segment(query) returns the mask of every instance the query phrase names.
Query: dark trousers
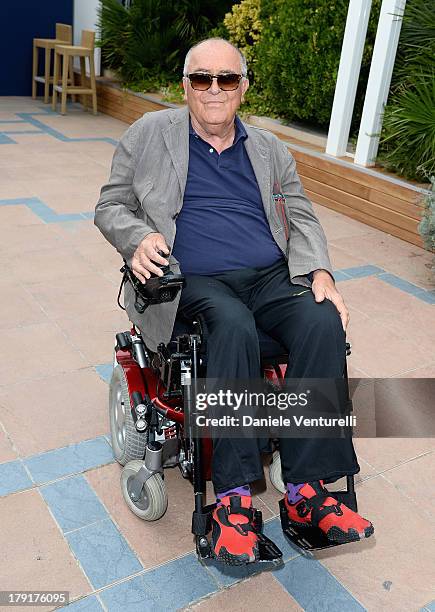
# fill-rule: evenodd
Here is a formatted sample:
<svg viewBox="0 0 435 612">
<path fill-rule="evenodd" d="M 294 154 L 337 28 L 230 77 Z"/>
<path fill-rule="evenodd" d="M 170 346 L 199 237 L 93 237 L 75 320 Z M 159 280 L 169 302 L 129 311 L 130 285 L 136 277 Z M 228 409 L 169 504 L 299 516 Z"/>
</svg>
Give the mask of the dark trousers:
<svg viewBox="0 0 435 612">
<path fill-rule="evenodd" d="M 289 361 L 286 376 L 290 378 L 339 378 L 343 375 L 345 356 L 345 336 L 336 307 L 327 299 L 320 303 L 315 302 L 313 293 L 304 286 L 291 284 L 286 261 L 262 269 L 247 268 L 211 276 L 189 275 L 181 295 L 179 313 L 189 318 L 201 315 L 207 327 L 207 378 L 248 379 L 261 377 L 260 353 L 257 326 L 280 343 L 289 351 Z M 331 482 L 345 475 L 358 473 L 359 469 L 351 438 L 293 438 L 280 440 L 281 463 L 284 482 L 300 483 L 320 479 Z M 213 440 L 212 479 L 216 493 L 263 478 L 263 470 L 259 440 L 246 438 L 240 439 L 221 438 Z"/>
</svg>

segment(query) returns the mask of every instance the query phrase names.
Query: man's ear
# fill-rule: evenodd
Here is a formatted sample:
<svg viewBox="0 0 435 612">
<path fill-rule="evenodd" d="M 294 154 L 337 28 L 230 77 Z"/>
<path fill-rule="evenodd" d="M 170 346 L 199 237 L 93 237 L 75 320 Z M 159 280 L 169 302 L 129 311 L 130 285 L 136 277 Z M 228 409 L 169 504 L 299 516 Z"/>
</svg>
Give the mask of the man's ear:
<svg viewBox="0 0 435 612">
<path fill-rule="evenodd" d="M 241 86 L 242 89 L 241 102 L 244 102 L 244 96 L 246 92 L 249 87 L 249 81 L 247 78 L 243 78 L 243 80 Z"/>
<path fill-rule="evenodd" d="M 188 84 L 189 86 L 188 79 L 185 77 L 183 77 L 182 82 L 182 86 L 184 91 L 183 96 L 183 98 L 186 102 L 187 100 L 187 90 Z"/>
</svg>

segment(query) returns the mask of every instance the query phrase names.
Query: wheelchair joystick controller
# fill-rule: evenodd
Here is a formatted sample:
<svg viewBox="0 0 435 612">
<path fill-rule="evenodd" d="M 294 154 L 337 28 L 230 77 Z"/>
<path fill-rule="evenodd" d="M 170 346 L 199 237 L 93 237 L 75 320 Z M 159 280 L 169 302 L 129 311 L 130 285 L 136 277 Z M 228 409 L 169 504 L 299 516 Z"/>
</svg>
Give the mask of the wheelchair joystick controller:
<svg viewBox="0 0 435 612">
<path fill-rule="evenodd" d="M 135 299 L 134 306 L 138 313 L 142 314 L 148 306 L 173 301 L 181 288 L 185 285 L 185 277 L 181 274 L 174 274 L 170 269 L 170 264 L 154 264 L 163 271 L 163 277 L 152 273 L 150 278 L 143 284 L 135 275 L 124 259 L 124 265 L 121 269 L 123 276 L 119 293 L 120 295 L 123 284 L 128 280 L 132 285 L 135 292 Z M 161 250 L 159 253 L 162 257 L 167 257 Z"/>
</svg>

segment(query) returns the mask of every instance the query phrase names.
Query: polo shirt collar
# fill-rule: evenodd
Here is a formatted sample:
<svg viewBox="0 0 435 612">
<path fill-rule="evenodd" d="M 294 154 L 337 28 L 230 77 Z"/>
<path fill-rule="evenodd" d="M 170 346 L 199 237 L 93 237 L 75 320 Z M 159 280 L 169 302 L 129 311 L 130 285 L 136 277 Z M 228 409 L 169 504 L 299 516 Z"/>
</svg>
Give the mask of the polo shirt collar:
<svg viewBox="0 0 435 612">
<path fill-rule="evenodd" d="M 233 144 L 234 146 L 239 140 L 248 138 L 248 135 L 244 126 L 240 119 L 236 114 L 235 119 L 235 136 Z M 190 115 L 189 113 L 189 134 L 193 135 L 197 135 L 192 125 Z"/>
</svg>

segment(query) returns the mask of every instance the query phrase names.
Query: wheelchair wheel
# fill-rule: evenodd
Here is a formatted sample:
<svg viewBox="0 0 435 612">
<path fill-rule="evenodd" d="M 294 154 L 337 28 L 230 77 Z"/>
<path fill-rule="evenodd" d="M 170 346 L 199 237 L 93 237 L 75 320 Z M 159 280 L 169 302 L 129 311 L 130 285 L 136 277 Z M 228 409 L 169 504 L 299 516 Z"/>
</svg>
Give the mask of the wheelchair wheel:
<svg viewBox="0 0 435 612">
<path fill-rule="evenodd" d="M 166 511 L 168 503 L 166 488 L 165 484 L 160 473 L 155 473 L 144 483 L 139 500 L 133 501 L 130 496 L 129 483 L 142 466 L 144 461 L 139 460 L 135 460 L 129 462 L 123 469 L 121 473 L 121 488 L 124 499 L 131 511 L 142 520 L 153 521 L 160 519 Z"/>
<path fill-rule="evenodd" d="M 145 433 L 138 433 L 135 427 L 130 408 L 130 400 L 126 378 L 122 367 L 118 364 L 113 371 L 110 383 L 109 400 L 110 424 L 112 448 L 116 459 L 122 466 L 132 460 L 144 458 L 146 446 L 146 437 Z"/>
<path fill-rule="evenodd" d="M 280 456 L 279 451 L 275 451 L 272 457 L 272 461 L 269 467 L 269 474 L 270 480 L 273 486 L 281 493 L 285 493 L 286 489 L 285 485 L 282 479 L 281 464 Z"/>
</svg>

